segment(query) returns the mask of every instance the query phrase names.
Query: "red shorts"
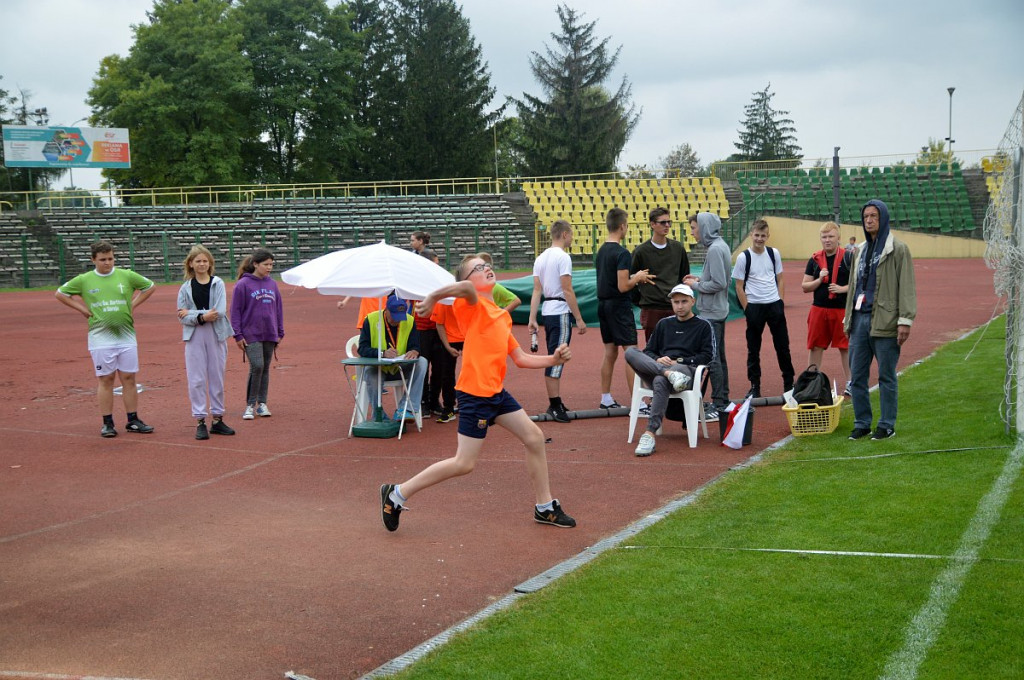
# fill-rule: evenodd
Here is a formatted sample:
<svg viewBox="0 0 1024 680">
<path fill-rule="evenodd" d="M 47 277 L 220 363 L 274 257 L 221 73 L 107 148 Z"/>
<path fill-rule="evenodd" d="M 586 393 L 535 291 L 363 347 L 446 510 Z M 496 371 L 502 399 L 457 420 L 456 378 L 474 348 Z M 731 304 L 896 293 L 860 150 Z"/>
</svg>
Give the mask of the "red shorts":
<svg viewBox="0 0 1024 680">
<path fill-rule="evenodd" d="M 807 349 L 821 348 L 826 349 L 831 346 L 840 349 L 847 349 L 850 343 L 843 330 L 843 321 L 846 309 L 840 308 L 825 308 L 811 305 L 808 317 Z"/>
</svg>

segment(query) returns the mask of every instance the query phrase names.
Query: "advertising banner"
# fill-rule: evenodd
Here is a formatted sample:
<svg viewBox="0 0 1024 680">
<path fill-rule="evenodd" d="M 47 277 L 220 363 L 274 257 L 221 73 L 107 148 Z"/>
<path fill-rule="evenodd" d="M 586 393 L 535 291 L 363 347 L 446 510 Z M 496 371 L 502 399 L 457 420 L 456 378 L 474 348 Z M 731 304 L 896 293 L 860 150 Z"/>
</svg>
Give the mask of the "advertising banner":
<svg viewBox="0 0 1024 680">
<path fill-rule="evenodd" d="M 129 130 L 121 128 L 83 128 L 75 127 L 2 125 L 4 157 L 5 167 L 80 168 L 131 168 Z"/>
</svg>

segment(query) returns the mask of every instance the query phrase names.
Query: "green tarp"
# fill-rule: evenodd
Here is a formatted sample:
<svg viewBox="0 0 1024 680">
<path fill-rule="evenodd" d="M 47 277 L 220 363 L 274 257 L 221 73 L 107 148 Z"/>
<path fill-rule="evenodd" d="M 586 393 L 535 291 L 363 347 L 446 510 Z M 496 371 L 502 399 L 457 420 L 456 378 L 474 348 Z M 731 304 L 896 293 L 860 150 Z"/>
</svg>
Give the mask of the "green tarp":
<svg viewBox="0 0 1024 680">
<path fill-rule="evenodd" d="M 588 327 L 598 327 L 596 287 L 596 269 L 574 269 L 572 278 L 574 291 L 585 321 Z M 524 325 L 528 323 L 529 309 L 533 288 L 533 277 L 532 275 L 499 282 L 519 297 L 522 303 L 512 314 L 513 322 Z M 729 320 L 744 316 L 737 300 L 734 287 L 730 286 L 730 309 Z M 699 276 L 703 270 L 700 266 L 693 266 L 691 272 Z M 639 329 L 639 308 L 634 307 L 634 313 Z"/>
</svg>

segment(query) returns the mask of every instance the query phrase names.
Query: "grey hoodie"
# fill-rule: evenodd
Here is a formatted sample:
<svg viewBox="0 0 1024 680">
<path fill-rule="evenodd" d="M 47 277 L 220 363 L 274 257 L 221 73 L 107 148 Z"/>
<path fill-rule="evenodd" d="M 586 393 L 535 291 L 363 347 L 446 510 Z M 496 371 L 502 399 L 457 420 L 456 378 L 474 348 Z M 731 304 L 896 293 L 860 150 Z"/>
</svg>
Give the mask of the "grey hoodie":
<svg viewBox="0 0 1024 680">
<path fill-rule="evenodd" d="M 701 244 L 706 248 L 706 257 L 700 280 L 694 287 L 699 294 L 696 303 L 697 314 L 703 318 L 713 321 L 724 321 L 729 315 L 729 290 L 731 266 L 731 252 L 721 235 L 721 222 L 717 214 L 702 212 L 696 216 Z"/>
</svg>

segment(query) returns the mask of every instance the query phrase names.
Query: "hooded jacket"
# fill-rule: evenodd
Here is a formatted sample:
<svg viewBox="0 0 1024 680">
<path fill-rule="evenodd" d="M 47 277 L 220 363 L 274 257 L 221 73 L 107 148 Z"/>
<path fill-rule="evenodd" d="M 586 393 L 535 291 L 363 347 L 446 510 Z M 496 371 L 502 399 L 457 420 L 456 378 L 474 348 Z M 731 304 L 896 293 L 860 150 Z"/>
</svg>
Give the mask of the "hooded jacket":
<svg viewBox="0 0 1024 680">
<path fill-rule="evenodd" d="M 865 241 L 855 248 L 844 320 L 844 330 L 849 336 L 857 300 L 863 292 L 866 301 L 870 300 L 871 325 L 870 334 L 875 337 L 896 337 L 898 325 L 911 326 L 916 315 L 916 288 L 912 257 L 906 244 L 894 237 L 890 232 L 888 208 L 884 202 L 874 199 L 864 205 L 861 212 L 863 225 L 863 211 L 869 206 L 875 206 L 879 212 L 879 230 L 873 237 L 864 230 Z M 873 289 L 864 290 L 871 285 L 872 270 L 874 281 Z"/>
<path fill-rule="evenodd" d="M 218 312 L 218 317 L 212 324 L 218 341 L 225 341 L 234 334 L 227 312 L 226 299 L 226 288 L 222 279 L 214 275 L 211 279 L 210 296 L 210 307 Z M 183 327 L 183 341 L 189 341 L 194 333 L 195 329 L 199 324 L 198 319 L 199 315 L 210 311 L 196 309 L 192 291 L 192 282 L 189 278 L 180 288 L 177 300 L 177 308 L 189 310 L 187 314 L 179 319 Z"/>
<path fill-rule="evenodd" d="M 727 319 L 729 312 L 729 286 L 731 279 L 731 252 L 721 235 L 721 222 L 717 214 L 702 212 L 697 214 L 697 221 L 701 244 L 707 249 L 702 273 L 694 288 L 699 293 L 696 303 L 697 314 L 703 318 L 714 321 L 721 321 Z"/>
<path fill-rule="evenodd" d="M 279 342 L 284 336 L 282 300 L 276 283 L 271 277 L 260 278 L 251 273 L 245 273 L 237 281 L 233 290 L 231 305 L 231 322 L 236 340 L 244 339 L 247 343 L 260 342 Z"/>
</svg>

